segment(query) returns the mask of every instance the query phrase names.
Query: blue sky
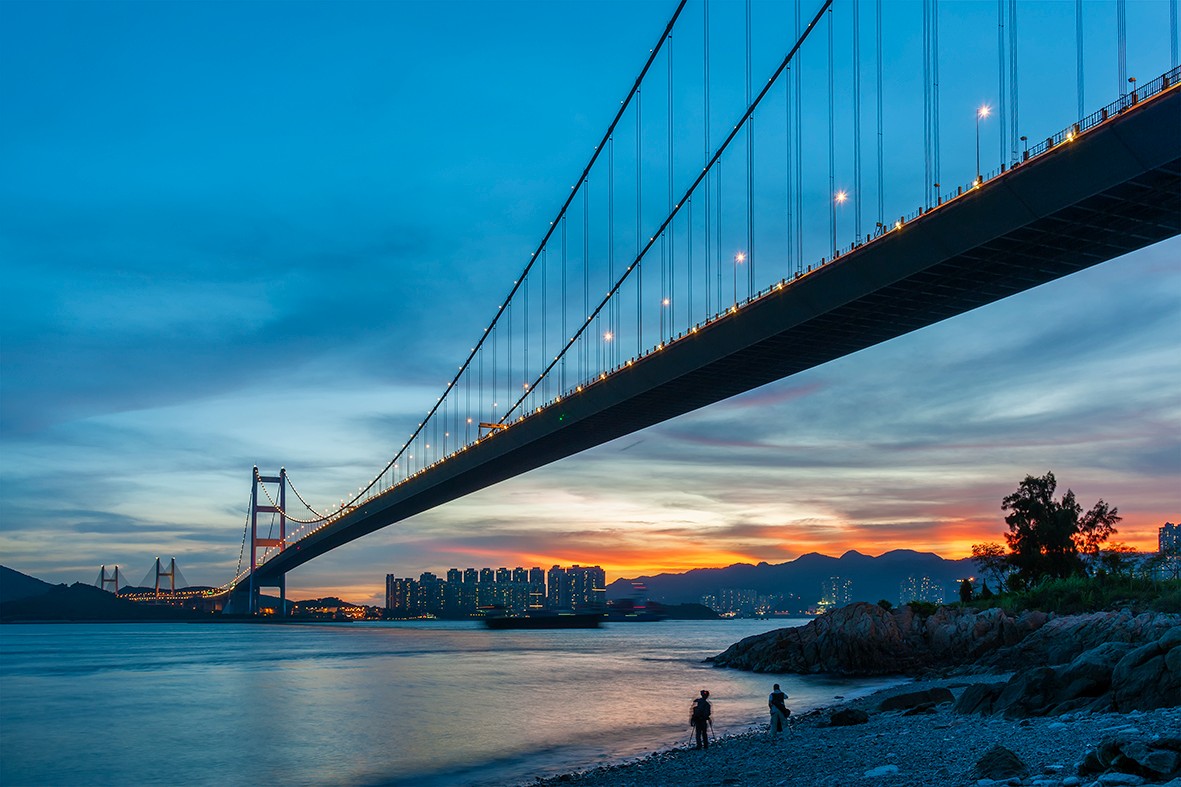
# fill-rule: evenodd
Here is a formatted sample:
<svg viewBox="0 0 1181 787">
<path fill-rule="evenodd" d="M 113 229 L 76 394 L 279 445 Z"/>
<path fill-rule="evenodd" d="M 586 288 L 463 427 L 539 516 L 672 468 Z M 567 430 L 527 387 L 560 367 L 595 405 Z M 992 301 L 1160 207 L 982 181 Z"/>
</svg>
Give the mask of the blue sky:
<svg viewBox="0 0 1181 787">
<path fill-rule="evenodd" d="M 188 580 L 215 585 L 231 577 L 237 564 L 252 467 L 286 467 L 305 497 L 334 502 L 383 467 L 438 394 L 502 299 L 574 182 L 675 5 L 668 2 L 610 3 L 24 3 L 5 0 L 0 6 L 0 252 L 4 286 L 0 331 L 0 551 L 4 564 L 51 581 L 93 581 L 100 564 L 119 564 L 137 581 L 156 555 L 176 556 Z M 780 562 L 810 551 L 926 549 L 957 557 L 974 541 L 1000 539 L 1000 500 L 1026 474 L 1051 470 L 1087 504 L 1103 496 L 1126 516 L 1117 538 L 1147 547 L 1161 521 L 1181 516 L 1180 242 L 1175 239 L 560 462 L 374 534 L 304 566 L 288 578 L 294 596 L 339 592 L 357 600 L 379 599 L 384 575 L 471 566 L 600 562 L 616 576 L 747 560 Z M 975 105 L 996 101 L 994 3 L 941 3 L 942 39 L 979 47 L 991 60 L 949 46 L 943 67 L 944 167 L 970 180 Z M 1022 119 L 1034 139 L 1075 119 L 1073 3 L 1033 3 L 1023 7 Z M 1115 99 L 1114 2 L 1086 3 L 1087 111 Z M 1128 73 L 1154 76 L 1169 67 L 1168 2 L 1129 3 Z M 917 3 L 891 5 L 888 84 L 914 83 Z M 757 3 L 755 74 L 768 74 L 785 49 L 773 25 L 780 4 Z M 890 160 L 887 184 L 913 177 L 914 163 Z M 998 136 L 984 125 L 985 166 L 996 164 Z M 714 0 L 720 25 L 742 7 Z M 737 40 L 722 27 L 715 44 Z"/>
</svg>

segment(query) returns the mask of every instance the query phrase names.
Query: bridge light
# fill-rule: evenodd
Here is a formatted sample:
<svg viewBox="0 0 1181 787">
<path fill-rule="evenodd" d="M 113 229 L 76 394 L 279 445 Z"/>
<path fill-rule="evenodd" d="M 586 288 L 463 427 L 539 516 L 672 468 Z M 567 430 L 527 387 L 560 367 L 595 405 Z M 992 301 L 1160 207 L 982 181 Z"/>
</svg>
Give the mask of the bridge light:
<svg viewBox="0 0 1181 787">
<path fill-rule="evenodd" d="M 991 108 L 986 104 L 981 106 L 977 112 L 976 121 L 976 179 L 974 186 L 979 186 L 982 181 L 981 175 L 980 158 L 980 120 L 989 116 Z"/>
<path fill-rule="evenodd" d="M 610 342 L 614 337 L 612 331 L 606 331 L 603 335 L 603 340 Z"/>
<path fill-rule="evenodd" d="M 846 202 L 848 198 L 848 193 L 844 190 L 838 190 L 835 195 L 835 200 L 838 204 L 842 204 Z"/>
</svg>

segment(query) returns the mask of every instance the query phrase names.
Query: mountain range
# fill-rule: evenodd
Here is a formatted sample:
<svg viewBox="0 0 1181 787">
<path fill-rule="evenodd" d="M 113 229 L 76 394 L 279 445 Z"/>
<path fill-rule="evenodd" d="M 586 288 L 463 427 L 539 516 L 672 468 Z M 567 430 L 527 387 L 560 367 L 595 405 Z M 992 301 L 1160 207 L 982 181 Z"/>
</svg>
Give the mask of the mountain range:
<svg viewBox="0 0 1181 787">
<path fill-rule="evenodd" d="M 607 586 L 607 597 L 612 600 L 634 596 L 633 583 L 643 583 L 650 599 L 663 603 L 682 603 L 698 601 L 704 596 L 717 595 L 725 589 L 751 590 L 760 595 L 796 596 L 806 605 L 814 605 L 822 595 L 822 583 L 835 577 L 851 581 L 851 601 L 877 601 L 883 598 L 897 605 L 902 583 L 911 577 L 928 577 L 943 590 L 944 597 L 948 602 L 957 598 L 959 579 L 975 575 L 976 569 L 971 558 L 948 560 L 935 554 L 910 550 L 893 550 L 876 557 L 849 550 L 838 558 L 812 552 L 785 563 L 736 564 L 723 568 L 696 569 L 677 574 L 668 573 L 614 581 Z"/>
</svg>

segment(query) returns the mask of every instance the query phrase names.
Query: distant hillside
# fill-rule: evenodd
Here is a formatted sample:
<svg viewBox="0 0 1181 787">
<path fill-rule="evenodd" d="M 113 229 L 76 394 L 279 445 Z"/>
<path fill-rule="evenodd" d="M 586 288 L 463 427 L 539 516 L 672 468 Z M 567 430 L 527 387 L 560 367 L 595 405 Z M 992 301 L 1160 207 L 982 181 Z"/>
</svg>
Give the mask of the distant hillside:
<svg viewBox="0 0 1181 787">
<path fill-rule="evenodd" d="M 61 585 L 51 586 L 49 591 L 41 594 L 0 603 L 0 621 L 6 622 L 37 621 L 119 621 L 186 620 L 209 617 L 196 612 L 170 607 L 139 604 L 117 597 L 113 594 L 90 585 L 76 583 L 71 586 Z"/>
<path fill-rule="evenodd" d="M 632 581 L 638 581 L 646 585 L 651 600 L 670 604 L 700 601 L 701 596 L 717 594 L 722 589 L 750 589 L 761 595 L 797 595 L 807 604 L 813 604 L 821 598 L 821 582 L 837 575 L 852 582 L 852 601 L 876 601 L 882 598 L 897 604 L 902 581 L 911 576 L 927 576 L 943 587 L 946 600 L 955 600 L 958 580 L 975 573 L 975 567 L 970 558 L 947 560 L 935 554 L 896 549 L 874 558 L 852 550 L 837 558 L 812 552 L 782 564 L 737 564 L 724 568 L 696 569 L 680 574 L 664 574 L 617 580 L 607 586 L 608 599 L 626 598 L 632 595 Z"/>
<path fill-rule="evenodd" d="M 53 585 L 4 566 L 0 566 L 0 603 L 41 595 L 52 589 Z"/>
</svg>

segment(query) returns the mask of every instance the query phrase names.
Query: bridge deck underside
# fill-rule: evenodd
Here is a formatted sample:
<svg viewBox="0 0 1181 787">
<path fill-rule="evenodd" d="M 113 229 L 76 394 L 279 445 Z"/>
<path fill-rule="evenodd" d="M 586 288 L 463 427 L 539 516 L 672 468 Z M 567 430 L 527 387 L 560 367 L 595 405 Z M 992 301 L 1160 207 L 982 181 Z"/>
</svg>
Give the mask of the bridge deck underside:
<svg viewBox="0 0 1181 787">
<path fill-rule="evenodd" d="M 1181 92 L 1175 88 L 1056 150 L 1036 159 L 897 230 L 710 324 L 493 436 L 364 505 L 262 565 L 260 575 L 281 574 L 330 549 L 432 507 L 599 444 L 1037 286 L 1181 233 Z"/>
</svg>

